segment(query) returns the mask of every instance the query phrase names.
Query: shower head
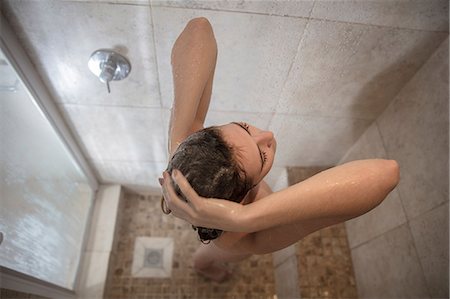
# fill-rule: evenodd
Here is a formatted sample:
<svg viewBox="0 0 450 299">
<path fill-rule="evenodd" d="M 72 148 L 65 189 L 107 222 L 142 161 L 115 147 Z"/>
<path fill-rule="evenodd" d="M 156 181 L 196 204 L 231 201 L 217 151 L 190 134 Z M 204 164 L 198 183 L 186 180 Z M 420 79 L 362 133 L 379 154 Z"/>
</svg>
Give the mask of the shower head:
<svg viewBox="0 0 450 299">
<path fill-rule="evenodd" d="M 107 84 L 108 93 L 110 93 L 110 89 L 109 82 L 113 80 L 121 80 L 127 77 L 131 70 L 131 66 L 128 60 L 123 56 L 111 50 L 106 49 L 102 49 L 94 52 L 90 57 L 88 62 L 88 66 L 91 72 L 95 74 L 99 78 L 101 82 Z"/>
</svg>

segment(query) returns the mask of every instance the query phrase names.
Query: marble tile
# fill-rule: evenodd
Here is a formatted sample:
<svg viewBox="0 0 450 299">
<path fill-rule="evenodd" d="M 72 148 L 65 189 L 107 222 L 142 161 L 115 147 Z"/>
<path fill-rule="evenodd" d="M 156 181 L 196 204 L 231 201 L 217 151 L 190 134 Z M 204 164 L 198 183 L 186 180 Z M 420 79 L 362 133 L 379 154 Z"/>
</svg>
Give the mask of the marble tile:
<svg viewBox="0 0 450 299">
<path fill-rule="evenodd" d="M 343 1 L 317 0 L 314 4 L 314 8 L 310 17 L 315 18 L 347 22 L 396 27 L 435 31 L 448 31 L 448 1 L 444 0 L 438 0 L 424 1 L 420 0 L 398 1 Z"/>
<path fill-rule="evenodd" d="M 219 1 L 204 1 L 200 0 L 178 1 L 172 1 L 150 0 L 152 7 L 156 7 L 160 6 L 167 7 L 174 7 L 196 9 L 201 9 L 239 12 L 252 13 L 286 16 L 309 17 L 313 6 L 313 0 L 305 0 L 299 1 L 295 0 L 273 1 L 251 1 L 247 0 L 235 1 L 231 0 Z M 128 1 L 136 1 L 134 0 L 125 0 Z M 125 1 L 123 0 L 115 0 L 118 1 Z"/>
<path fill-rule="evenodd" d="M 388 158 L 384 147 L 382 138 L 377 125 L 374 121 L 361 136 L 352 146 L 342 158 L 339 162 L 339 164 L 343 164 L 355 160 L 374 158 L 386 159 Z"/>
<path fill-rule="evenodd" d="M 421 264 L 422 265 L 431 298 L 448 298 L 449 296 L 449 232 L 449 205 L 446 203 L 438 207 L 411 220 L 410 225 L 411 231 Z"/>
<path fill-rule="evenodd" d="M 448 118 L 448 38 L 397 96 L 393 102 L 379 118 L 377 122 L 389 157 L 398 161 L 401 168 L 401 180 L 398 189 L 409 220 L 439 205 L 448 200 L 448 129 L 449 125 Z"/>
<path fill-rule="evenodd" d="M 152 11 L 155 34 L 155 42 L 158 59 L 158 69 L 161 87 L 161 94 L 163 107 L 171 107 L 173 95 L 172 75 L 170 65 L 170 53 L 175 40 L 184 28 L 188 20 L 200 16 L 207 17 L 213 28 L 218 47 L 218 56 L 211 103 L 211 109 L 221 111 L 262 112 L 274 112 L 283 84 L 295 55 L 306 21 L 302 19 L 254 14 L 246 14 L 230 12 L 224 13 L 211 10 L 180 9 L 176 8 L 153 7 Z"/>
<path fill-rule="evenodd" d="M 393 190 L 381 204 L 371 211 L 361 216 L 345 222 L 348 235 L 348 240 L 351 248 L 353 248 L 406 222 L 406 218 L 399 195 L 397 190 Z M 374 158 L 387 158 L 386 152 L 384 148 L 383 142 L 376 123 L 373 123 L 355 143 L 338 164 L 341 164 L 355 160 Z"/>
<path fill-rule="evenodd" d="M 231 122 L 245 122 L 258 128 L 264 130 L 268 130 L 270 122 L 273 116 L 273 113 L 259 113 L 237 112 L 239 111 L 234 112 L 210 110 L 206 118 L 205 123 L 205 128 L 214 125 L 222 125 L 227 124 Z"/>
<path fill-rule="evenodd" d="M 277 153 L 274 164 L 276 166 L 298 166 L 307 167 L 311 166 L 318 167 L 326 165 L 335 165 L 339 160 L 370 124 L 370 121 L 365 120 L 325 117 L 316 117 L 296 115 L 290 115 L 276 114 L 274 117 L 269 129 L 274 132 L 277 142 Z"/>
<path fill-rule="evenodd" d="M 400 89 L 413 75 L 438 46 L 447 35 L 446 33 L 434 33 L 401 29 L 324 21 L 311 19 L 308 23 L 304 33 L 294 62 L 282 91 L 276 112 L 280 113 L 361 118 L 374 120 L 387 106 Z"/>
<path fill-rule="evenodd" d="M 112 5 L 108 2 L 91 2 L 87 3 L 75 2 L 47 1 L 5 1 L 3 11 L 54 98 L 56 102 L 65 103 L 136 106 L 141 107 L 160 107 L 160 100 L 156 62 L 151 27 L 150 7 L 129 5 Z M 106 85 L 101 83 L 88 69 L 87 63 L 90 56 L 95 50 L 104 48 L 115 49 L 129 59 L 132 65 L 131 71 L 128 77 L 121 81 L 112 81 L 111 86 L 111 94 L 107 92 Z M 64 25 L 71 19 L 71 26 Z"/>
<path fill-rule="evenodd" d="M 108 266 L 110 256 L 110 252 L 87 252 L 84 257 L 82 266 L 85 270 L 80 278 L 79 285 L 78 298 L 86 298 L 99 299 L 103 298 L 105 285 L 105 281 L 107 276 Z"/>
<path fill-rule="evenodd" d="M 425 280 L 420 263 L 408 225 L 405 224 L 352 250 L 352 258 L 359 298 L 428 298 L 429 296 Z"/>
<path fill-rule="evenodd" d="M 350 248 L 353 248 L 378 236 L 390 230 L 403 224 L 407 221 L 397 190 L 393 190 L 384 200 L 380 205 L 367 213 L 361 216 L 348 221 L 345 223 L 347 231 Z"/>
<path fill-rule="evenodd" d="M 297 260 L 295 253 L 281 264 L 277 266 L 275 270 L 276 290 L 277 298 L 284 299 L 296 298 L 300 298 L 300 292 L 298 283 Z"/>
<path fill-rule="evenodd" d="M 101 185 L 97 193 L 92 218 L 92 222 L 90 226 L 89 240 L 86 247 L 86 251 L 105 252 L 110 252 L 114 246 L 113 246 L 116 222 L 119 208 L 119 204 L 121 189 L 121 185 Z"/>
<path fill-rule="evenodd" d="M 158 177 L 162 177 L 162 173 L 167 167 L 167 162 L 145 162 L 147 163 L 128 161 L 96 161 L 90 160 L 91 164 L 95 166 L 95 168 L 98 172 L 98 177 L 101 182 L 106 183 L 121 181 L 123 186 L 140 194 L 156 194 L 160 193 L 160 186 L 158 181 Z"/>
<path fill-rule="evenodd" d="M 81 146 L 85 151 L 87 158 L 98 161 L 106 161 L 110 160 L 117 161 L 139 162 L 141 163 L 154 161 L 157 162 L 163 162 L 167 161 L 167 142 L 168 122 L 169 116 L 166 110 L 151 108 L 140 108 L 101 106 L 69 105 L 64 105 L 60 108 L 64 114 L 66 119 L 70 120 L 70 125 L 76 133 L 81 141 Z"/>
<path fill-rule="evenodd" d="M 272 252 L 273 262 L 275 268 L 279 266 L 291 257 L 295 255 L 296 255 L 296 245 L 294 244 L 292 245 L 287 247 L 281 250 L 277 251 L 273 253 Z"/>
<path fill-rule="evenodd" d="M 273 192 L 275 192 L 279 191 L 288 187 L 288 175 L 285 167 L 276 167 L 276 166 L 271 168 L 270 172 L 264 177 L 264 181 L 269 185 Z"/>
<path fill-rule="evenodd" d="M 174 243 L 173 238 L 149 237 L 139 237 L 135 240 L 133 260 L 131 271 L 131 275 L 134 277 L 155 277 L 159 278 L 170 277 L 172 272 L 173 254 L 173 249 Z"/>
</svg>

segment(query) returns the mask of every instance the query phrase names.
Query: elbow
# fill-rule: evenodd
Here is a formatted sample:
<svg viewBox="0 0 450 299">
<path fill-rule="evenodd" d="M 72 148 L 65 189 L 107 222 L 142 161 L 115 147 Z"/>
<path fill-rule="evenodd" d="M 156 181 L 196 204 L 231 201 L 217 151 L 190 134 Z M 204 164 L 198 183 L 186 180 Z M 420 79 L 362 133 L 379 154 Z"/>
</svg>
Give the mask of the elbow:
<svg viewBox="0 0 450 299">
<path fill-rule="evenodd" d="M 208 19 L 204 17 L 198 17 L 193 19 L 192 19 L 188 22 L 187 27 L 188 28 L 194 32 L 199 33 L 208 32 L 208 33 L 212 32 L 212 26 Z"/>
<path fill-rule="evenodd" d="M 398 184 L 400 180 L 400 168 L 398 162 L 394 160 L 385 159 L 381 159 L 376 162 L 378 163 L 376 167 L 378 168 L 377 175 L 379 184 L 379 188 L 381 188 L 382 192 L 387 194 L 391 192 Z"/>
<path fill-rule="evenodd" d="M 386 161 L 387 167 L 386 165 L 387 170 L 386 171 L 388 175 L 387 176 L 390 187 L 391 190 L 395 188 L 398 184 L 400 180 L 400 168 L 398 162 L 395 160 L 388 160 Z"/>
</svg>

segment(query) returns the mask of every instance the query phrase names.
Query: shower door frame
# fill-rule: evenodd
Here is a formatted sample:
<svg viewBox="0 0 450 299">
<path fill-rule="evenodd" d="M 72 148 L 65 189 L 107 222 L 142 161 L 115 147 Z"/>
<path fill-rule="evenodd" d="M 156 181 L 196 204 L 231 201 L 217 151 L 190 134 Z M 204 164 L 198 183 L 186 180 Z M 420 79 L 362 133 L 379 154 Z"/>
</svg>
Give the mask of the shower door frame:
<svg viewBox="0 0 450 299">
<path fill-rule="evenodd" d="M 67 289 L 13 270 L 0 266 L 0 287 L 7 288 L 18 291 L 25 291 L 29 293 L 52 298 L 76 298 L 76 291 L 78 287 L 81 265 L 83 265 L 84 252 L 86 245 L 90 229 L 94 202 L 99 185 L 97 179 L 82 153 L 76 141 L 59 111 L 51 96 L 36 70 L 1 12 L 0 13 L 0 48 L 22 83 L 39 111 L 48 121 L 68 152 L 78 165 L 86 177 L 89 185 L 92 190 L 92 202 L 85 227 L 79 263 L 73 286 L 73 290 Z"/>
</svg>

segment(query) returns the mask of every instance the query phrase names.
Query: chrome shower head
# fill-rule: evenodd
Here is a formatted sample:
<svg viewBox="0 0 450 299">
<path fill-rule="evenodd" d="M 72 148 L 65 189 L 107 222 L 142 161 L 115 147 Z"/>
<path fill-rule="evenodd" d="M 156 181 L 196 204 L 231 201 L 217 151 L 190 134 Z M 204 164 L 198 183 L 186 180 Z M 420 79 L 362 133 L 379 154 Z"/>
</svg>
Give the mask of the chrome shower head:
<svg viewBox="0 0 450 299">
<path fill-rule="evenodd" d="M 91 72 L 95 74 L 100 80 L 102 82 L 107 84 L 108 93 L 110 93 L 110 89 L 109 82 L 113 80 L 121 80 L 127 77 L 131 70 L 131 66 L 128 60 L 123 56 L 111 50 L 106 49 L 102 49 L 94 52 L 90 57 L 88 62 L 88 66 Z"/>
</svg>

